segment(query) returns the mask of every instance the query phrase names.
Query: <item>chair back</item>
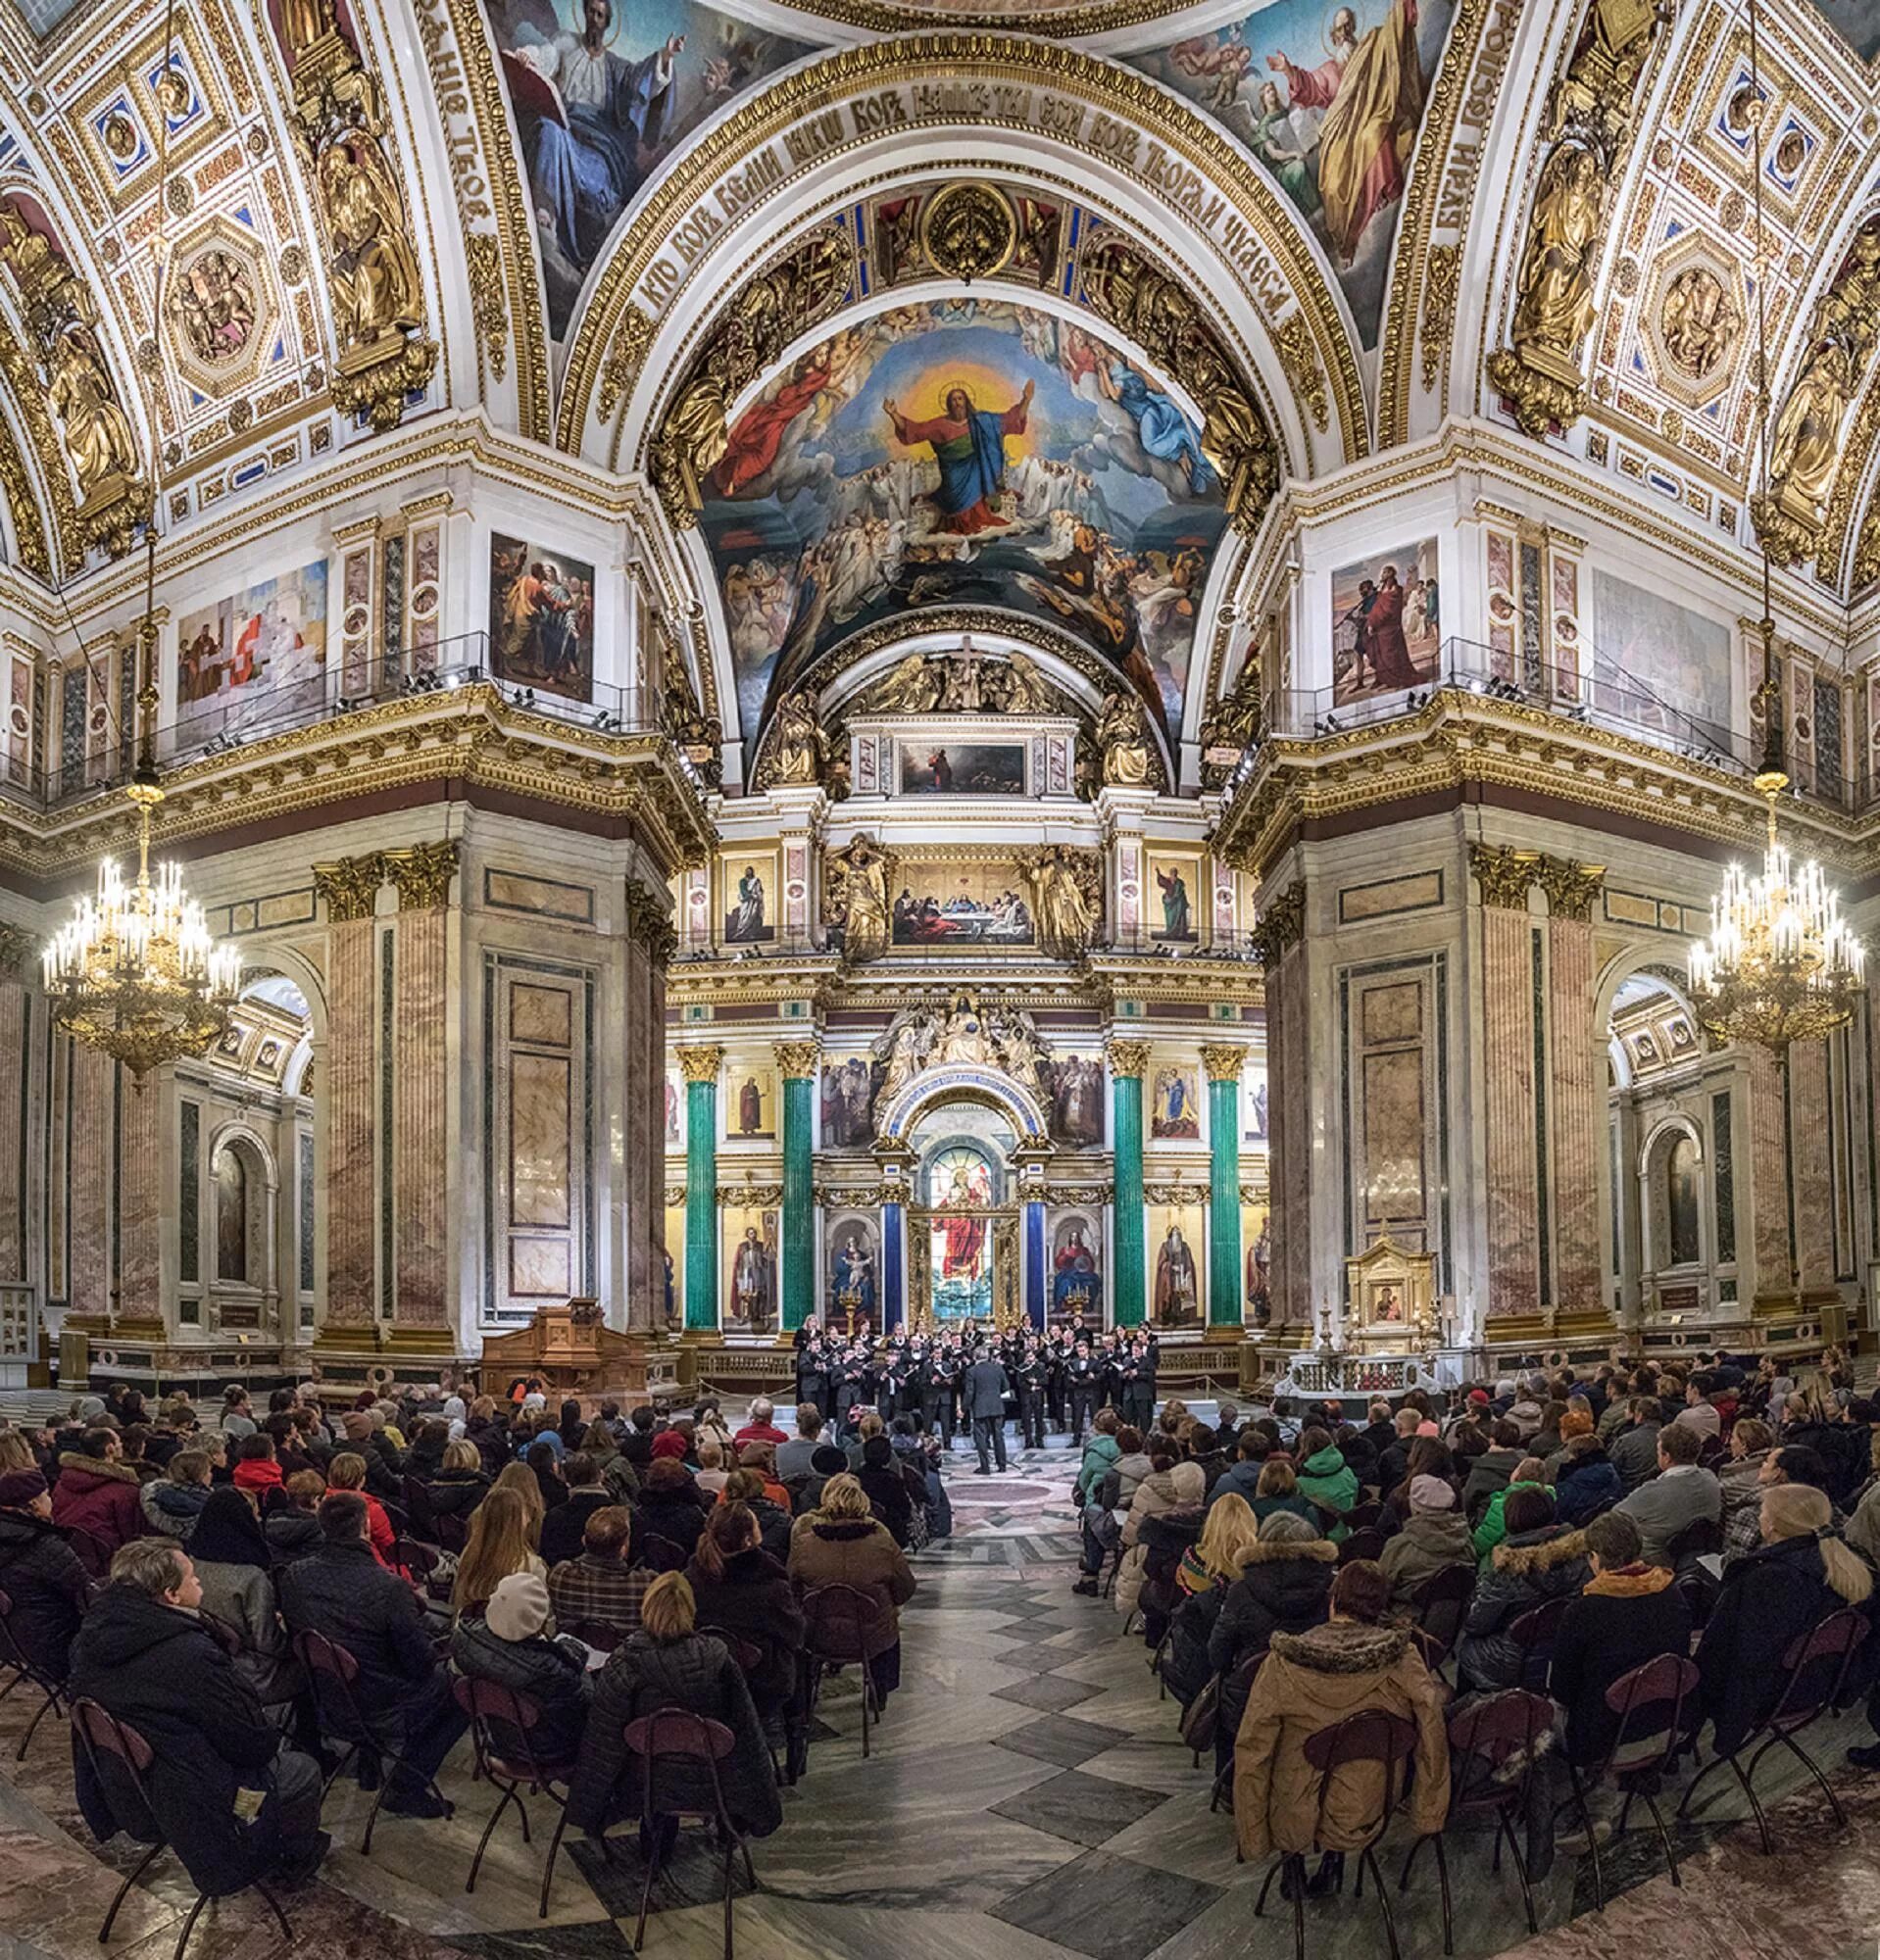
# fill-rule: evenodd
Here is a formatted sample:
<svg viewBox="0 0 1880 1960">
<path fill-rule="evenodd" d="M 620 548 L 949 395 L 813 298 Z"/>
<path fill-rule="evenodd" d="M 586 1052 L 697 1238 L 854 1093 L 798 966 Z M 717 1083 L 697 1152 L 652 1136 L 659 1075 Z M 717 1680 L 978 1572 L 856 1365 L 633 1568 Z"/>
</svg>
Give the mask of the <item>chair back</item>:
<svg viewBox="0 0 1880 1960">
<path fill-rule="evenodd" d="M 355 1689 L 360 1670 L 358 1662 L 347 1648 L 309 1629 L 292 1635 L 291 1646 L 311 1685 L 322 1721 L 333 1734 L 350 1742 L 371 1740 L 371 1734 L 359 1704 Z"/>
<path fill-rule="evenodd" d="M 1537 1690 L 1545 1688 L 1554 1647 L 1572 1595 L 1560 1594 L 1516 1617 L 1509 1629 L 1509 1637 L 1522 1652 L 1522 1683 Z"/>
<path fill-rule="evenodd" d="M 437 1521 L 428 1487 L 423 1480 L 414 1474 L 408 1474 L 403 1479 L 404 1499 L 413 1529 L 427 1540 L 435 1542 Z"/>
<path fill-rule="evenodd" d="M 1772 1736 L 1792 1736 L 1838 1702 L 1855 1652 L 1870 1631 L 1865 1615 L 1850 1606 L 1830 1613 L 1810 1631 L 1792 1640 L 1783 1655 L 1784 1682 L 1774 1708 L 1764 1726 Z"/>
<path fill-rule="evenodd" d="M 641 1762 L 641 1816 L 649 1819 L 657 1814 L 701 1816 L 714 1815 L 729 1827 L 718 1767 L 737 1747 L 734 1734 L 723 1722 L 668 1704 L 625 1723 L 622 1733 L 625 1746 Z M 715 1798 L 715 1811 L 708 1812 L 695 1802 L 662 1810 L 655 1802 L 656 1776 L 662 1763 L 704 1770 L 709 1776 Z"/>
<path fill-rule="evenodd" d="M 1725 1457 L 1726 1449 L 1725 1439 L 1720 1434 L 1705 1437 L 1701 1443 L 1698 1461 L 1700 1467 L 1712 1468 Z"/>
<path fill-rule="evenodd" d="M 1319 1775 L 1314 1842 L 1319 1838 L 1334 1777 L 1340 1770 L 1375 1763 L 1381 1770 L 1382 1797 L 1376 1816 L 1364 1826 L 1365 1847 L 1381 1837 L 1407 1788 L 1417 1738 L 1416 1726 L 1409 1719 L 1378 1708 L 1356 1713 L 1308 1737 L 1303 1746 L 1307 1761 Z"/>
<path fill-rule="evenodd" d="M 1669 1768 L 1698 1716 L 1694 1704 L 1687 1717 L 1687 1703 L 1694 1703 L 1701 1676 L 1690 1659 L 1668 1654 L 1656 1657 L 1627 1672 L 1608 1688 L 1605 1697 L 1609 1710 L 1619 1719 L 1600 1774 L 1610 1769 L 1622 1775 Z"/>
<path fill-rule="evenodd" d="M 595 1651 L 610 1653 L 628 1637 L 619 1627 L 594 1620 L 583 1620 L 562 1625 L 560 1629 Z"/>
<path fill-rule="evenodd" d="M 767 1653 L 763 1645 L 744 1639 L 724 1628 L 701 1622 L 696 1628 L 697 1633 L 714 1637 L 723 1643 L 742 1672 L 748 1677 L 764 1665 Z"/>
<path fill-rule="evenodd" d="M 876 1595 L 838 1581 L 806 1591 L 802 1600 L 806 1618 L 805 1648 L 819 1659 L 840 1662 L 865 1662 L 889 1649 L 898 1638 L 884 1602 Z"/>
<path fill-rule="evenodd" d="M 36 1674 L 14 1633 L 11 1619 L 13 1608 L 11 1597 L 4 1590 L 0 1590 L 0 1665 L 12 1667 L 29 1676 Z"/>
<path fill-rule="evenodd" d="M 62 1528 L 71 1547 L 89 1576 L 100 1581 L 108 1579 L 112 1553 L 94 1534 L 82 1527 L 69 1525 Z"/>
<path fill-rule="evenodd" d="M 137 1842 L 147 1845 L 161 1844 L 167 1836 L 158 1820 L 145 1780 L 156 1759 L 154 1749 L 135 1728 L 119 1721 L 93 1699 L 79 1698 L 72 1703 L 71 1716 L 75 1740 L 85 1755 L 114 1821 Z"/>
<path fill-rule="evenodd" d="M 1555 1721 L 1555 1704 L 1546 1696 L 1516 1688 L 1477 1698 L 1451 1717 L 1447 1728 L 1452 1754 L 1452 1816 L 1503 1809 L 1518 1801 Z"/>
<path fill-rule="evenodd" d="M 425 1587 L 441 1561 L 440 1549 L 414 1537 L 401 1536 L 394 1539 L 390 1552 L 390 1563 L 393 1569 L 421 1587 Z"/>
<path fill-rule="evenodd" d="M 1412 1594 L 1412 1606 L 1418 1626 L 1448 1648 L 1453 1646 L 1459 1632 L 1476 1581 L 1476 1568 L 1459 1562 L 1440 1569 L 1421 1584 Z"/>
<path fill-rule="evenodd" d="M 1361 1560 L 1376 1561 L 1382 1557 L 1387 1542 L 1382 1532 L 1373 1525 L 1353 1529 L 1339 1546 L 1339 1563 L 1343 1565 Z"/>
<path fill-rule="evenodd" d="M 1382 1515 L 1382 1502 L 1377 1500 L 1369 1500 L 1354 1506 L 1345 1516 L 1345 1522 L 1353 1533 L 1379 1525 Z"/>
<path fill-rule="evenodd" d="M 114 1717 L 93 1699 L 81 1698 L 73 1703 L 72 1718 L 75 1729 L 86 1746 L 93 1750 L 102 1750 L 121 1760 L 133 1775 L 141 1779 L 155 1764 L 155 1751 L 137 1730 Z"/>
<path fill-rule="evenodd" d="M 1686 1562 L 1702 1556 L 1720 1553 L 1723 1548 L 1721 1527 L 1717 1521 L 1706 1517 L 1694 1520 L 1666 1542 L 1666 1552 L 1674 1571 Z"/>
<path fill-rule="evenodd" d="M 689 1562 L 691 1553 L 676 1542 L 656 1533 L 649 1532 L 641 1536 L 636 1535 L 642 1562 L 655 1572 L 682 1571 Z"/>
<path fill-rule="evenodd" d="M 540 1701 L 523 1691 L 481 1678 L 454 1676 L 451 1684 L 453 1696 L 470 1723 L 474 1749 L 486 1773 L 491 1771 L 507 1780 L 540 1784 L 569 1766 L 545 1760 L 535 1750 L 533 1735 L 544 1719 Z"/>
</svg>

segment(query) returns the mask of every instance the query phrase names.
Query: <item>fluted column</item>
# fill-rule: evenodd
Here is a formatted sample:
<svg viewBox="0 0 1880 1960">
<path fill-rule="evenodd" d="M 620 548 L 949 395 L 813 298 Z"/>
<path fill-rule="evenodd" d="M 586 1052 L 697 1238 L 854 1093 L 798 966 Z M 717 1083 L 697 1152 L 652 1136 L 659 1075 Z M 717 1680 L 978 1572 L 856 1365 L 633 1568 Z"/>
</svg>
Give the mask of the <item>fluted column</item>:
<svg viewBox="0 0 1880 1960">
<path fill-rule="evenodd" d="M 327 1134 L 325 1205 L 328 1252 L 325 1332 L 366 1330 L 374 1320 L 377 1290 L 374 1250 L 374 911 L 377 892 L 385 876 L 380 853 L 315 865 L 316 893 L 326 902 L 328 917 L 328 1025 L 326 1081 Z"/>
<path fill-rule="evenodd" d="M 34 1051 L 42 1037 L 41 1007 L 31 988 L 39 945 L 36 936 L 20 927 L 0 924 L 0 1281 L 23 1283 L 32 1278 L 27 1124 Z"/>
<path fill-rule="evenodd" d="M 622 1176 L 626 1326 L 649 1329 L 665 1322 L 665 1180 L 666 988 L 668 963 L 678 942 L 667 890 L 630 878 L 625 883 L 626 955 L 622 1067 L 627 1122 Z"/>
<path fill-rule="evenodd" d="M 778 1043 L 774 1051 L 782 1092 L 782 1144 L 783 1163 L 780 1288 L 780 1327 L 786 1333 L 800 1328 L 813 1307 L 815 1290 L 814 1093 L 819 1051 L 815 1041 Z"/>
<path fill-rule="evenodd" d="M 1238 1329 L 1243 1307 L 1240 1187 L 1240 1086 L 1246 1052 L 1240 1044 L 1205 1044 L 1200 1052 L 1209 1082 L 1211 1155 L 1211 1196 L 1209 1233 L 1208 1327 Z"/>
<path fill-rule="evenodd" d="M 717 1094 L 724 1051 L 717 1045 L 681 1046 L 676 1054 L 687 1089 L 687 1155 L 684 1321 L 686 1333 L 717 1330 L 718 1324 L 717 1159 Z"/>
<path fill-rule="evenodd" d="M 1303 940 L 1307 898 L 1305 882 L 1296 881 L 1261 906 L 1253 944 L 1262 963 L 1268 1073 L 1268 1151 L 1272 1253 L 1269 1277 L 1272 1326 L 1312 1325 L 1311 1235 L 1311 1111 L 1314 1101 L 1309 1040 L 1308 954 Z"/>
<path fill-rule="evenodd" d="M 1605 868 L 1549 858 L 1541 861 L 1540 882 L 1549 902 L 1548 1015 L 1551 1068 L 1552 1159 L 1548 1174 L 1554 1200 L 1555 1267 L 1559 1307 L 1581 1313 L 1606 1306 L 1598 1198 L 1601 1159 L 1607 1137 L 1605 1099 L 1605 1029 L 1596 1023 L 1592 912 L 1604 882 Z"/>
<path fill-rule="evenodd" d="M 1143 1079 L 1149 1060 L 1149 1043 L 1133 1039 L 1113 1039 L 1107 1048 L 1113 1091 L 1113 1325 L 1135 1327 L 1145 1320 L 1146 1225 L 1143 1160 Z"/>
<path fill-rule="evenodd" d="M 386 854 L 386 869 L 399 898 L 394 963 L 394 1125 L 390 1173 L 396 1200 L 394 1273 L 389 1307 L 395 1325 L 443 1330 L 449 1323 L 447 1221 L 453 1161 L 447 1134 L 447 945 L 449 890 L 458 865 L 458 842 L 443 840 Z"/>
<path fill-rule="evenodd" d="M 1537 853 L 1477 844 L 1470 847 L 1470 866 L 1482 893 L 1482 1007 L 1484 1022 L 1482 1064 L 1485 1081 L 1486 1218 L 1488 1249 L 1488 1311 L 1491 1316 L 1530 1315 L 1540 1310 L 1539 1178 L 1536 1118 L 1534 937 L 1528 896 L 1540 860 Z"/>
</svg>

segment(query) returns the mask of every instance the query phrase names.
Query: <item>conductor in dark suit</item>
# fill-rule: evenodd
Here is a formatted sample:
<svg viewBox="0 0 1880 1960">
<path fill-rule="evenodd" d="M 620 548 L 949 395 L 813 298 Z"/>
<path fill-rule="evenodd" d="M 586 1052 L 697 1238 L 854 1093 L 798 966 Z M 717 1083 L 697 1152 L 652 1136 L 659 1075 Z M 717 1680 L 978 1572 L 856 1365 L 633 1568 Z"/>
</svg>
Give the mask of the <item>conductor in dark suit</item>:
<svg viewBox="0 0 1880 1960">
<path fill-rule="evenodd" d="M 1006 1369 L 982 1348 L 976 1350 L 973 1361 L 964 1377 L 963 1395 L 979 1460 L 975 1474 L 990 1475 L 989 1449 L 996 1454 L 997 1467 L 1002 1473 L 1008 1468 L 1004 1431 L 1005 1402 L 1010 1387 Z"/>
</svg>

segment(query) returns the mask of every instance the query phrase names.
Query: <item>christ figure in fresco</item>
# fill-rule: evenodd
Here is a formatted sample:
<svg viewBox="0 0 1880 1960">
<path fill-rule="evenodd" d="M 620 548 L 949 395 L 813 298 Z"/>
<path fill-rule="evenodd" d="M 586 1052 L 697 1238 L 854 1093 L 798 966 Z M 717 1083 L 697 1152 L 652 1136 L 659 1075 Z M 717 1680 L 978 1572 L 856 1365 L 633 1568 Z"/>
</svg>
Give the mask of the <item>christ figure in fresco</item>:
<svg viewBox="0 0 1880 1960">
<path fill-rule="evenodd" d="M 901 444 L 911 447 L 922 442 L 930 443 L 940 471 L 940 484 L 929 500 L 936 512 L 938 530 L 964 535 L 1006 524 L 996 503 L 1004 488 L 1006 466 L 1005 437 L 1023 432 L 1036 384 L 1028 378 L 1018 401 L 1003 411 L 977 410 L 967 389 L 957 386 L 947 392 L 943 415 L 918 421 L 903 416 L 893 396 L 884 398 L 883 405 Z"/>
</svg>

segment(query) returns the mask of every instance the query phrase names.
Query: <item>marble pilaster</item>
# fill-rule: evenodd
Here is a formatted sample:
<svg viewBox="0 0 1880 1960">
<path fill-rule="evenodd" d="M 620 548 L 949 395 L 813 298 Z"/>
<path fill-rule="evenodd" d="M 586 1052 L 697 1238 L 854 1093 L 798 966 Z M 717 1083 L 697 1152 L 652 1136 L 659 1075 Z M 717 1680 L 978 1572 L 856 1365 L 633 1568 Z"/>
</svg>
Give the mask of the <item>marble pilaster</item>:
<svg viewBox="0 0 1880 1960">
<path fill-rule="evenodd" d="M 1211 1193 L 1209 1238 L 1208 1325 L 1212 1328 L 1238 1328 L 1242 1315 L 1244 1283 L 1242 1266 L 1240 1185 L 1240 1090 L 1245 1052 L 1239 1044 L 1206 1044 L 1201 1056 L 1209 1078 Z"/>
<path fill-rule="evenodd" d="M 447 1133 L 447 947 L 449 888 L 457 865 L 458 844 L 448 840 L 387 855 L 387 870 L 399 899 L 394 968 L 395 1133 L 392 1155 L 397 1207 L 391 1316 L 395 1325 L 434 1329 L 446 1327 L 449 1317 L 447 1219 L 452 1213 L 450 1188 L 452 1161 Z"/>
<path fill-rule="evenodd" d="M 724 1051 L 717 1045 L 680 1046 L 676 1054 L 687 1089 L 687 1164 L 685 1221 L 686 1225 L 684 1315 L 686 1333 L 715 1331 L 718 1325 L 717 1154 L 717 1105 L 718 1078 Z"/>
<path fill-rule="evenodd" d="M 1307 886 L 1298 880 L 1261 907 L 1254 943 L 1263 963 L 1268 1077 L 1268 1146 L 1271 1245 L 1269 1286 L 1272 1325 L 1312 1325 L 1311 1204 L 1311 1138 L 1315 1090 L 1311 1077 L 1309 1041 L 1308 954 L 1303 943 Z"/>
<path fill-rule="evenodd" d="M 1482 889 L 1482 1072 L 1485 1079 L 1485 1139 L 1489 1313 L 1493 1318 L 1527 1315 L 1540 1311 L 1539 1173 L 1536 1122 L 1534 932 L 1528 898 L 1538 854 L 1476 845 L 1471 852 L 1471 866 Z"/>
<path fill-rule="evenodd" d="M 1552 1152 L 1549 1179 L 1554 1197 L 1554 1249 L 1558 1306 L 1567 1311 L 1589 1311 L 1603 1303 L 1599 1194 L 1602 1153 L 1607 1144 L 1605 1098 L 1605 1031 L 1596 1022 L 1592 906 L 1604 879 L 1604 867 L 1545 858 L 1539 877 L 1549 902 L 1548 1013 Z"/>
<path fill-rule="evenodd" d="M 327 1170 L 325 1197 L 327 1258 L 326 1331 L 355 1333 L 370 1328 L 375 1318 L 377 1284 L 374 1238 L 375 901 L 384 873 L 382 857 L 372 855 L 315 866 L 316 889 L 328 908 Z"/>
<path fill-rule="evenodd" d="M 164 1158 L 159 1136 L 160 1115 L 170 1104 L 160 1076 L 153 1076 L 139 1093 L 126 1072 L 124 1078 L 120 1114 L 119 1249 L 119 1312 L 122 1319 L 158 1324 L 165 1318 L 161 1261 L 161 1219 L 163 1200 Z"/>
<path fill-rule="evenodd" d="M 786 1333 L 799 1328 L 813 1308 L 815 1288 L 814 1096 L 819 1051 L 815 1042 L 803 1041 L 777 1044 L 775 1054 L 782 1094 L 783 1193 L 782 1198 L 780 1284 L 781 1326 Z"/>
<path fill-rule="evenodd" d="M 43 1027 L 38 1001 L 13 967 L 23 966 L 31 943 L 20 928 L 0 927 L 0 1281 L 22 1282 L 30 1278 L 27 1118 L 33 1049 Z"/>
<path fill-rule="evenodd" d="M 1804 1293 L 1832 1288 L 1835 1282 L 1834 1201 L 1830 1158 L 1830 1136 L 1834 1125 L 1826 1041 L 1816 1040 L 1794 1044 L 1788 1060 L 1789 1135 L 1794 1177 L 1795 1263 Z"/>
<path fill-rule="evenodd" d="M 70 1236 L 69 1299 L 73 1313 L 102 1317 L 110 1310 L 113 1280 L 111 1257 L 111 1212 L 114 1200 L 114 1062 L 95 1049 L 71 1041 L 72 1088 L 68 1226 Z"/>
<path fill-rule="evenodd" d="M 665 1248 L 665 1182 L 666 984 L 668 963 L 677 940 L 666 895 L 637 880 L 626 880 L 625 1024 L 622 1034 L 623 1080 L 628 1121 L 623 1180 L 626 1325 L 645 1329 L 663 1323 L 665 1314 L 665 1250 L 678 1250 Z"/>
<path fill-rule="evenodd" d="M 1788 1133 L 1784 1102 L 1784 1077 L 1772 1054 L 1759 1047 L 1749 1048 L 1751 1158 L 1756 1270 L 1755 1296 L 1757 1301 L 1789 1298 L 1796 1285 L 1792 1257 Z"/>
</svg>

